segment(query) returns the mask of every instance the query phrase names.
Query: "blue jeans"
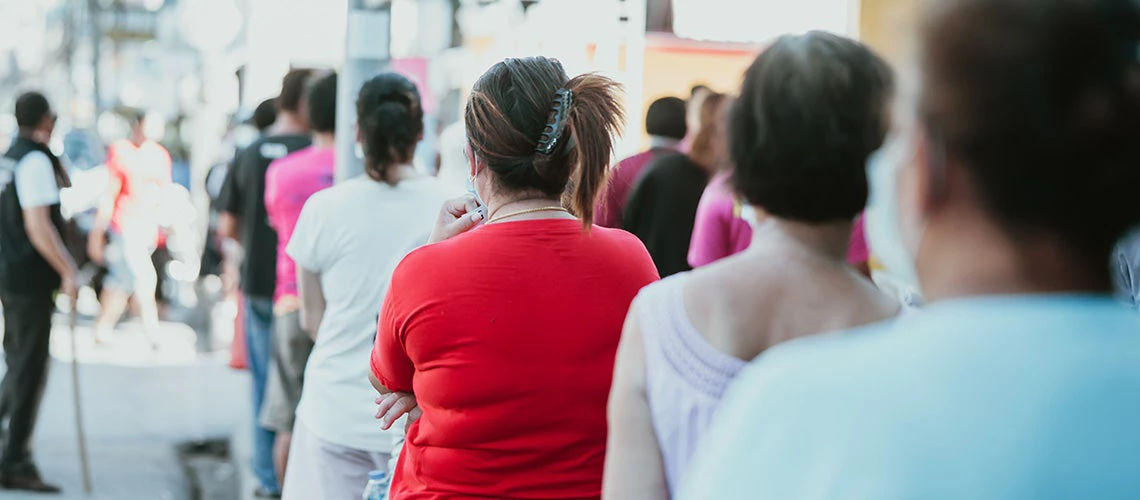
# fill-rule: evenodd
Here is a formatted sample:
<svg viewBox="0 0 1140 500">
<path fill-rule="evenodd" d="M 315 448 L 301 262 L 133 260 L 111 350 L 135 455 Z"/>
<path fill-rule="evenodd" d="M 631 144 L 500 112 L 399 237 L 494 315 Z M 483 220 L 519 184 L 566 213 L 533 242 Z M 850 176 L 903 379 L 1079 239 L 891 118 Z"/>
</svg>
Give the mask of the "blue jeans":
<svg viewBox="0 0 1140 500">
<path fill-rule="evenodd" d="M 274 468 L 273 453 L 275 433 L 261 426 L 259 420 L 264 400 L 272 344 L 274 312 L 272 299 L 245 296 L 245 332 L 247 344 L 248 365 L 252 378 L 253 413 L 252 417 L 254 442 L 252 465 L 253 472 L 261 488 L 268 492 L 278 492 L 279 488 Z"/>
</svg>

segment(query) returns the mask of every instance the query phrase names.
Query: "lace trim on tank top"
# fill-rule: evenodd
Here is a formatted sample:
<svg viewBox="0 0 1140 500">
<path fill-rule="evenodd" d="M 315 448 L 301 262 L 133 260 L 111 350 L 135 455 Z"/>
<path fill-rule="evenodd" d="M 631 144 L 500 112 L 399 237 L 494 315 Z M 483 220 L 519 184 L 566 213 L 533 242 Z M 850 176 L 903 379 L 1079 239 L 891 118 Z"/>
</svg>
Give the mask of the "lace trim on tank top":
<svg viewBox="0 0 1140 500">
<path fill-rule="evenodd" d="M 669 368 L 683 380 L 687 381 L 693 388 L 713 398 L 720 399 L 730 383 L 748 362 L 726 354 L 713 347 L 693 325 L 685 310 L 684 297 L 684 283 L 688 273 L 682 273 L 665 279 L 649 286 L 641 292 L 645 300 L 641 301 L 639 319 L 647 356 L 656 355 L 648 351 L 654 349 L 666 361 Z M 649 371 L 646 377 L 653 377 L 653 372 Z"/>
</svg>

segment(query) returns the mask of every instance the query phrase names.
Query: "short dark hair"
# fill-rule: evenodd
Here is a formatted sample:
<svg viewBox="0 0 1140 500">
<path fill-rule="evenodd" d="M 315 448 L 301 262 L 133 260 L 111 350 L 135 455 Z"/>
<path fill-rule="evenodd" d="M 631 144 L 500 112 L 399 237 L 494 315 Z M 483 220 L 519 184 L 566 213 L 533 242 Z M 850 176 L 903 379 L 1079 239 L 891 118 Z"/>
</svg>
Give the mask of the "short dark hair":
<svg viewBox="0 0 1140 500">
<path fill-rule="evenodd" d="M 372 178 L 378 181 L 390 182 L 389 169 L 410 162 L 423 132 L 423 111 L 419 92 L 415 84 L 407 78 L 395 72 L 385 72 L 370 79 L 361 88 L 356 104 L 358 126 L 365 157 L 365 171 Z"/>
<path fill-rule="evenodd" d="M 49 116 L 52 112 L 50 104 L 45 96 L 39 92 L 31 91 L 23 94 L 18 97 L 15 102 L 15 117 L 19 128 L 33 128 L 39 126 L 45 117 Z"/>
<path fill-rule="evenodd" d="M 538 192 L 551 197 L 563 196 L 570 210 L 588 226 L 592 223 L 594 205 L 598 193 L 604 185 L 615 136 L 619 131 L 624 119 L 619 83 L 594 73 L 569 78 L 560 62 L 547 57 L 508 58 L 496 64 L 475 82 L 466 108 L 465 123 L 469 141 L 475 154 L 494 174 L 498 187 L 515 192 Z M 545 135 L 549 134 L 554 102 L 560 91 L 569 91 L 572 101 L 566 112 L 566 125 L 548 153 L 536 151 Z"/>
<path fill-rule="evenodd" d="M 976 187 L 983 208 L 1010 232 L 1055 235 L 1101 270 L 1115 241 L 1140 220 L 1140 206 L 1134 193 L 1140 184 L 1140 66 L 1137 50 L 1140 39 L 1140 5 L 1131 0 L 945 0 L 927 12 L 923 37 L 923 84 L 920 111 L 925 126 L 954 164 L 961 164 Z"/>
<path fill-rule="evenodd" d="M 747 71 L 739 98 L 732 108 L 729 126 L 730 157 L 735 165 L 732 181 L 737 191 L 750 203 L 777 217 L 811 223 L 820 223 L 854 219 L 866 204 L 869 189 L 865 165 L 869 156 L 882 145 L 889 127 L 888 103 L 893 87 L 893 76 L 886 62 L 861 43 L 829 33 L 814 31 L 806 34 L 782 36 L 762 52 Z"/>
<path fill-rule="evenodd" d="M 275 123 L 277 115 L 276 102 L 277 98 L 270 98 L 263 101 L 256 107 L 251 120 L 253 125 L 260 131 L 264 131 L 270 127 Z"/>
<path fill-rule="evenodd" d="M 278 110 L 288 112 L 296 113 L 300 111 L 301 102 L 303 98 L 308 79 L 312 76 L 314 70 L 306 68 L 296 68 L 291 70 L 283 77 L 281 91 L 276 102 Z"/>
<path fill-rule="evenodd" d="M 675 97 L 665 97 L 656 100 L 649 106 L 646 116 L 646 130 L 649 135 L 678 139 L 682 139 L 687 135 L 686 106 L 685 100 Z"/>
<path fill-rule="evenodd" d="M 309 85 L 306 96 L 308 121 L 311 129 L 316 132 L 334 132 L 336 128 L 337 94 L 337 75 L 334 71 L 314 79 Z"/>
</svg>

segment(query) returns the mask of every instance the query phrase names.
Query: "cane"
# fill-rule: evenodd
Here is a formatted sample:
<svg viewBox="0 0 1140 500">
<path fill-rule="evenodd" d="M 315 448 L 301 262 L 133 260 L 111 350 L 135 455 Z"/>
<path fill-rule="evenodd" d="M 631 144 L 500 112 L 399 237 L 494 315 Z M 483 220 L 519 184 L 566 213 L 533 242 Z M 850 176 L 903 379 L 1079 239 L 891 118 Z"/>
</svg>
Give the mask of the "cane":
<svg viewBox="0 0 1140 500">
<path fill-rule="evenodd" d="M 73 398 L 79 455 L 84 491 L 87 495 L 92 495 L 93 489 L 86 443 L 86 437 L 83 422 L 79 382 L 78 353 L 76 338 L 77 322 L 77 300 L 73 300 L 68 315 L 68 324 L 70 340 L 73 389 Z M 85 284 L 88 280 L 81 277 L 76 285 L 77 289 L 81 288 L 81 284 Z"/>
</svg>

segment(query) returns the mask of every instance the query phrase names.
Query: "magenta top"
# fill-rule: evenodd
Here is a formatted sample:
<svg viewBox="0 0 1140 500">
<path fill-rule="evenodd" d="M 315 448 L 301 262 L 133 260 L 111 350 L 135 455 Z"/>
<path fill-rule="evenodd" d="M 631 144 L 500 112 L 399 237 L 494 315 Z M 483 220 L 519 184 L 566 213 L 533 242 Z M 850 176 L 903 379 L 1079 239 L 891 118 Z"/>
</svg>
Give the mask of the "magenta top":
<svg viewBox="0 0 1140 500">
<path fill-rule="evenodd" d="M 604 193 L 599 198 L 596 204 L 594 214 L 594 224 L 602 227 L 615 228 L 621 228 L 622 214 L 625 205 L 633 186 L 649 162 L 658 155 L 672 150 L 667 148 L 654 148 L 623 159 L 612 168 Z"/>
<path fill-rule="evenodd" d="M 703 437 L 726 389 L 748 362 L 718 351 L 693 326 L 685 310 L 683 296 L 683 286 L 688 273 L 681 273 L 647 286 L 639 294 L 637 316 L 644 339 L 646 370 L 646 394 L 651 413 L 652 423 L 662 455 L 669 491 L 675 493 L 692 457 Z"/>
<path fill-rule="evenodd" d="M 303 207 L 311 195 L 332 185 L 334 177 L 334 150 L 330 148 L 307 147 L 272 162 L 266 172 L 265 201 L 269 223 L 278 233 L 275 301 L 287 296 L 297 296 L 296 264 L 285 252 Z"/>
<path fill-rule="evenodd" d="M 752 228 L 740 215 L 741 205 L 728 185 L 729 173 L 723 172 L 714 176 L 706 188 L 698 206 L 688 256 L 688 263 L 695 268 L 703 266 L 742 251 L 750 245 L 752 238 Z"/>
<path fill-rule="evenodd" d="M 847 257 L 847 261 L 852 264 L 858 264 L 868 262 L 869 258 L 869 251 L 865 236 L 864 221 L 864 216 L 862 213 L 856 218 L 849 245 Z"/>
</svg>

